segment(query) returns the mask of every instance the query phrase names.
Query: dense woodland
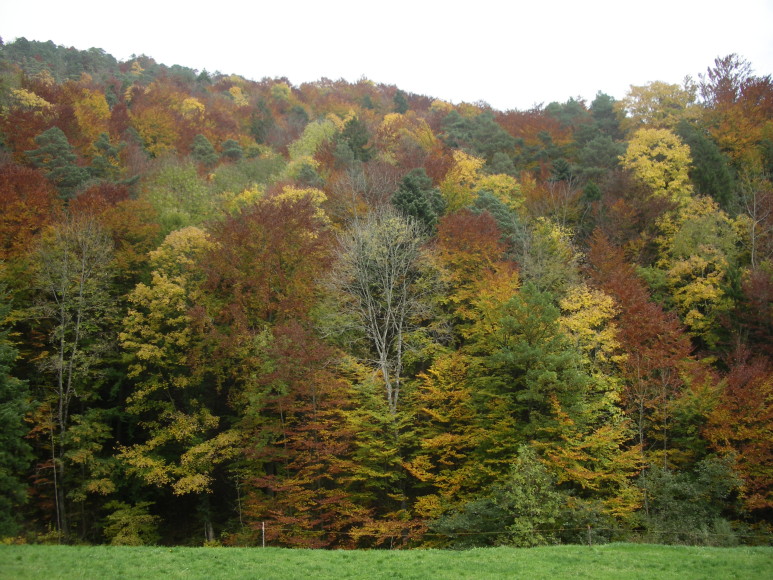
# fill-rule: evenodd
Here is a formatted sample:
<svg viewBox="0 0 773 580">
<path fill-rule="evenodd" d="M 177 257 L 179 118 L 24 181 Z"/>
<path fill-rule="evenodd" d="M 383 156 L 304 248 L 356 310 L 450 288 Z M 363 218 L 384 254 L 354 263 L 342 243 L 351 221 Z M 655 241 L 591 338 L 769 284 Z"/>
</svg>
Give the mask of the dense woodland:
<svg viewBox="0 0 773 580">
<path fill-rule="evenodd" d="M 122 63 L 100 49 L 79 50 L 21 38 L 0 47 L 0 537 L 27 542 L 266 545 L 338 548 L 509 545 L 618 540 L 720 544 L 769 543 L 773 508 L 773 82 L 738 55 L 721 56 L 681 86 L 658 82 L 633 87 L 620 101 L 607 95 L 502 112 L 482 102 L 457 105 L 370 81 L 321 80 L 294 86 L 284 78 L 256 80 L 159 64 L 145 55 Z"/>
</svg>

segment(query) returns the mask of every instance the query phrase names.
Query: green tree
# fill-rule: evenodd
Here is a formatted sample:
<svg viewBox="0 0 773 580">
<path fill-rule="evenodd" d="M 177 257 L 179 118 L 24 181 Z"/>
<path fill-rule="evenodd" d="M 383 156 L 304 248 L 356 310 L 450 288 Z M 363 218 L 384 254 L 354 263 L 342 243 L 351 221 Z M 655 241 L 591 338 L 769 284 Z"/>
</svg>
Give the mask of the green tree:
<svg viewBox="0 0 773 580">
<path fill-rule="evenodd" d="M 488 111 L 474 117 L 463 117 L 456 110 L 452 110 L 443 121 L 443 128 L 445 132 L 443 139 L 450 147 L 463 149 L 475 156 L 481 157 L 489 163 L 497 153 L 511 154 L 515 146 L 516 140 L 497 123 L 492 113 Z"/>
<path fill-rule="evenodd" d="M 345 143 L 353 153 L 355 159 L 362 162 L 367 162 L 373 157 L 373 151 L 369 145 L 370 137 L 367 127 L 359 118 L 353 117 L 346 122 L 342 131 L 338 134 L 337 139 L 338 143 Z"/>
<path fill-rule="evenodd" d="M 404 114 L 409 110 L 409 105 L 404 91 L 398 89 L 395 94 L 393 98 L 393 103 L 394 111 L 400 114 Z"/>
<path fill-rule="evenodd" d="M 89 169 L 90 174 L 94 177 L 111 181 L 117 181 L 121 173 L 121 168 L 119 155 L 126 143 L 122 143 L 118 146 L 111 144 L 108 133 L 101 133 L 93 145 L 96 152 L 92 159 L 91 166 Z"/>
<path fill-rule="evenodd" d="M 158 220 L 162 227 L 162 234 L 166 235 L 177 229 L 200 224 L 214 214 L 216 199 L 210 193 L 206 183 L 199 177 L 195 164 L 190 161 L 170 161 L 161 162 L 159 167 L 145 176 L 142 181 L 142 191 L 141 198 L 151 203 L 158 215 Z"/>
<path fill-rule="evenodd" d="M 110 545 L 129 546 L 154 545 L 161 539 L 158 532 L 159 516 L 151 515 L 147 509 L 153 504 L 149 502 L 140 502 L 134 505 L 130 505 L 120 501 L 112 501 L 105 505 L 105 508 L 114 510 L 105 518 L 104 535 L 110 541 Z"/>
<path fill-rule="evenodd" d="M 566 500 L 555 486 L 555 481 L 539 460 L 533 448 L 527 445 L 519 445 L 505 480 L 491 488 L 486 496 L 469 502 L 460 509 L 445 515 L 431 525 L 432 532 L 446 536 L 450 545 L 456 547 L 470 547 L 484 545 L 506 545 L 524 547 L 544 545 L 556 542 L 560 516 Z"/>
<path fill-rule="evenodd" d="M 702 128 L 683 119 L 675 128 L 676 133 L 690 148 L 692 163 L 689 172 L 690 178 L 697 194 L 712 197 L 723 209 L 728 210 L 730 205 L 735 187 L 735 178 L 729 160 L 721 151 L 717 145 L 706 133 Z"/>
<path fill-rule="evenodd" d="M 244 151 L 239 142 L 233 139 L 228 139 L 221 144 L 222 152 L 222 157 L 232 162 L 238 161 L 242 159 L 244 155 Z"/>
<path fill-rule="evenodd" d="M 741 482 L 734 470 L 732 457 L 709 457 L 697 464 L 693 470 L 679 471 L 653 466 L 640 476 L 639 484 L 648 496 L 647 508 L 644 520 L 648 530 L 657 542 L 719 545 L 735 545 L 737 539 L 729 522 L 723 518 L 730 496 L 739 489 Z"/>
<path fill-rule="evenodd" d="M 431 231 L 436 225 L 439 218 L 443 213 L 445 204 L 439 190 L 433 187 L 432 181 L 427 174 L 425 168 L 419 168 L 411 171 L 404 177 L 398 189 L 392 197 L 392 203 L 398 210 L 422 223 Z"/>
<path fill-rule="evenodd" d="M 201 134 L 197 134 L 194 138 L 191 147 L 191 157 L 205 168 L 210 169 L 216 165 L 219 159 L 219 157 L 212 144 L 207 137 Z"/>
<path fill-rule="evenodd" d="M 74 195 L 76 188 L 87 180 L 89 176 L 87 169 L 77 164 L 77 156 L 63 131 L 56 126 L 35 137 L 35 142 L 38 146 L 36 150 L 27 151 L 27 157 L 33 166 L 43 169 L 47 177 L 59 190 L 62 197 L 68 199 Z"/>
<path fill-rule="evenodd" d="M 522 225 L 514 232 L 515 258 L 522 268 L 522 277 L 542 290 L 562 295 L 567 289 L 578 283 L 580 255 L 576 249 L 571 237 L 571 230 L 545 218 L 539 218 L 529 225 Z"/>
<path fill-rule="evenodd" d="M 57 528 L 67 536 L 70 532 L 70 506 L 71 494 L 76 486 L 74 476 L 79 469 L 67 470 L 73 465 L 74 451 L 79 442 L 73 427 L 83 421 L 84 412 L 73 416 L 73 406 L 77 401 L 83 409 L 100 397 L 99 389 L 105 378 L 100 368 L 111 341 L 110 325 L 113 321 L 115 304 L 111 294 L 113 241 L 107 232 L 91 216 L 72 216 L 62 223 L 52 226 L 43 236 L 37 253 L 36 284 L 39 293 L 38 304 L 35 311 L 41 331 L 48 334 L 49 347 L 38 360 L 43 376 L 40 414 L 48 415 L 50 453 L 53 469 Z"/>
<path fill-rule="evenodd" d="M 473 330 L 471 349 L 478 359 L 474 374 L 481 404 L 498 409 L 496 413 L 488 410 L 486 421 L 492 422 L 508 420 L 514 423 L 517 436 L 521 441 L 538 439 L 556 420 L 556 404 L 584 428 L 594 420 L 593 403 L 590 397 L 593 386 L 590 375 L 583 369 L 579 355 L 559 328 L 559 310 L 553 303 L 552 295 L 539 290 L 532 284 L 526 283 L 516 295 L 484 315 Z M 509 453 L 501 449 L 499 461 L 512 454 L 512 448 Z"/>
<path fill-rule="evenodd" d="M 19 515 L 18 508 L 26 500 L 26 486 L 22 478 L 32 459 L 31 447 L 25 439 L 28 429 L 23 418 L 28 410 L 28 391 L 26 383 L 13 376 L 13 367 L 18 355 L 18 351 L 11 341 L 8 319 L 11 306 L 10 297 L 4 285 L 0 287 L 0 422 L 4 426 L 0 431 L 0 537 L 12 536 L 18 532 Z"/>
</svg>

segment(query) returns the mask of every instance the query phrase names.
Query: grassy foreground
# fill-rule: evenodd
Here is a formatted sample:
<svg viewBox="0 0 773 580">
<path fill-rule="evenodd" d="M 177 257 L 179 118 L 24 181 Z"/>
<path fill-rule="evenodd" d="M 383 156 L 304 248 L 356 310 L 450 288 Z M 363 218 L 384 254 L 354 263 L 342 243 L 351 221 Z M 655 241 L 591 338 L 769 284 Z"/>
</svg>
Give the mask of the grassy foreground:
<svg viewBox="0 0 773 580">
<path fill-rule="evenodd" d="M 463 551 L 421 550 L 391 551 L 349 551 L 297 550 L 273 548 L 219 548 L 72 546 L 0 545 L 0 579 L 142 579 L 153 578 L 176 579 L 276 579 L 309 580 L 358 578 L 377 579 L 422 579 L 565 578 L 612 579 L 641 578 L 676 579 L 773 578 L 773 547 L 712 548 L 627 544 L 612 544 L 594 547 L 562 546 L 527 549 L 491 548 Z"/>
</svg>

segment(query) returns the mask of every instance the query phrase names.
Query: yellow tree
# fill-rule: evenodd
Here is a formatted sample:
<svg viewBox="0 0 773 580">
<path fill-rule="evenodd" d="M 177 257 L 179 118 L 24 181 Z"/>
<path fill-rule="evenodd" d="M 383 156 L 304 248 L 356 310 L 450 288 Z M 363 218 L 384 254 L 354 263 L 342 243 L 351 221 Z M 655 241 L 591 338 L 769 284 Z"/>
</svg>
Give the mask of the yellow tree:
<svg viewBox="0 0 773 580">
<path fill-rule="evenodd" d="M 701 339 L 707 346 L 715 346 L 720 339 L 721 327 L 720 321 L 723 315 L 729 313 L 733 306 L 733 301 L 727 291 L 730 281 L 728 275 L 737 259 L 740 225 L 721 210 L 715 201 L 707 197 L 696 197 L 691 199 L 675 213 L 668 213 L 658 223 L 661 233 L 659 240 L 662 256 L 657 265 L 665 274 L 666 284 L 672 300 L 691 335 Z"/>
<path fill-rule="evenodd" d="M 620 158 L 623 167 L 630 170 L 636 179 L 649 188 L 653 197 L 662 198 L 680 204 L 685 202 L 692 195 L 692 187 L 689 177 L 689 170 L 691 163 L 691 155 L 689 146 L 683 143 L 680 138 L 668 129 L 656 129 L 644 128 L 638 130 L 630 141 L 626 151 Z"/>
<path fill-rule="evenodd" d="M 93 145 L 96 142 L 100 135 L 109 133 L 109 123 L 111 114 L 109 106 L 103 93 L 99 91 L 87 89 L 83 89 L 80 95 L 73 104 L 74 113 L 78 123 L 83 142 L 91 147 L 91 154 L 96 152 Z"/>
<path fill-rule="evenodd" d="M 627 94 L 620 103 L 626 114 L 624 124 L 630 131 L 645 127 L 650 128 L 674 129 L 681 120 L 694 115 L 693 111 L 695 102 L 696 90 L 694 86 L 689 86 L 682 87 L 676 84 L 670 84 L 659 81 L 655 81 L 642 86 L 631 86 Z"/>
<path fill-rule="evenodd" d="M 427 372 L 421 374 L 412 402 L 416 410 L 413 425 L 419 448 L 405 466 L 407 470 L 416 481 L 415 486 L 418 491 L 414 509 L 418 517 L 433 518 L 469 499 L 483 486 L 486 476 L 474 453 L 483 437 L 478 425 L 473 390 L 468 379 L 469 362 L 462 353 L 452 352 L 438 358 Z"/>
<path fill-rule="evenodd" d="M 481 177 L 480 173 L 485 163 L 484 160 L 456 149 L 453 153 L 453 165 L 439 186 L 442 194 L 446 201 L 448 213 L 453 212 L 471 205 L 478 188 L 478 182 Z"/>
<path fill-rule="evenodd" d="M 374 136 L 374 142 L 379 152 L 380 157 L 387 162 L 394 165 L 405 159 L 409 158 L 414 150 L 418 149 L 426 153 L 432 150 L 438 145 L 438 141 L 426 120 L 416 116 L 415 112 L 409 110 L 406 114 L 392 113 L 385 115 Z"/>
<path fill-rule="evenodd" d="M 525 202 L 525 196 L 520 185 L 517 180 L 509 175 L 503 174 L 495 174 L 493 175 L 483 175 L 477 182 L 478 190 L 490 192 L 506 205 L 509 209 L 517 213 L 522 213 Z"/>
<path fill-rule="evenodd" d="M 213 409 L 219 398 L 213 380 L 206 380 L 206 371 L 195 360 L 196 353 L 201 350 L 202 335 L 207 329 L 197 329 L 190 311 L 200 302 L 205 275 L 196 267 L 203 253 L 213 250 L 214 244 L 203 230 L 194 226 L 170 233 L 157 251 L 151 252 L 152 278 L 149 284 L 138 284 L 129 297 L 131 306 L 120 334 L 121 343 L 130 358 L 129 378 L 134 380 L 135 388 L 127 400 L 126 411 L 138 422 L 139 432 L 136 441 L 121 448 L 119 457 L 125 464 L 129 473 L 135 475 L 147 484 L 171 490 L 174 495 L 198 494 L 201 499 L 207 539 L 213 539 L 212 525 L 206 508 L 216 466 L 231 458 L 235 452 L 237 440 L 235 433 L 223 427 Z"/>
</svg>

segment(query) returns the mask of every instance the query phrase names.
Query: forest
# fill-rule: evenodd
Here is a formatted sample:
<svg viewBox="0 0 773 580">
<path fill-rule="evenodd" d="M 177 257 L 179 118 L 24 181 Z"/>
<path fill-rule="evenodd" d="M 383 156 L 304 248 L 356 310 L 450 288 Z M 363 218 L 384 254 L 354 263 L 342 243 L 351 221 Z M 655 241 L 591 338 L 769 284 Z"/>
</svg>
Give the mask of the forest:
<svg viewBox="0 0 773 580">
<path fill-rule="evenodd" d="M 249 79 L 159 63 L 144 54 L 121 62 L 97 47 L 84 50 L 20 38 L 0 45 L 0 541 L 8 543 L 149 544 L 356 548 L 465 547 L 623 541 L 714 545 L 771 544 L 773 503 L 773 81 L 738 54 L 719 56 L 696 78 L 634 86 L 619 100 L 599 91 L 591 103 L 572 98 L 522 111 L 493 109 L 485 102 L 454 104 L 362 78 L 357 83 L 326 79 L 294 86 L 287 78 Z"/>
</svg>

